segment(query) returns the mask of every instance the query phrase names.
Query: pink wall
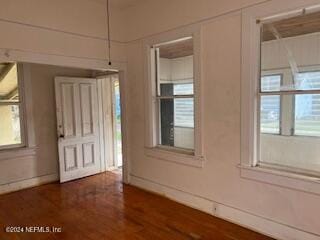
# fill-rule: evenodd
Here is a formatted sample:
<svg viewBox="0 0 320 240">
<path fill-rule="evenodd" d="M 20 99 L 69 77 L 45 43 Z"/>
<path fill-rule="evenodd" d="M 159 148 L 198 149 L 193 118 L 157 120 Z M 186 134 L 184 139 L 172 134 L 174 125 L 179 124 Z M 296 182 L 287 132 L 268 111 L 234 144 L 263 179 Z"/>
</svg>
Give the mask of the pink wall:
<svg viewBox="0 0 320 240">
<path fill-rule="evenodd" d="M 53 1 L 47 0 L 32 0 L 28 1 L 10 0 L 1 1 L 0 16 L 0 28 L 1 32 L 0 45 L 0 49 L 11 49 L 34 53 L 46 54 L 71 57 L 98 59 L 106 59 L 107 47 L 106 43 L 107 33 L 106 6 L 104 1 L 86 0 L 70 0 L 66 1 L 62 0 Z M 113 44 L 112 54 L 114 60 L 125 62 L 125 54 L 124 47 L 120 42 L 124 37 L 123 14 L 116 9 L 111 9 L 111 28 Z"/>
<path fill-rule="evenodd" d="M 139 178 L 144 184 L 139 185 L 158 192 L 165 188 L 185 194 L 188 198 L 191 205 L 201 208 L 202 202 L 219 203 L 222 212 L 224 205 L 235 210 L 229 215 L 235 220 L 235 211 L 257 220 L 256 227 L 271 235 L 276 231 L 276 227 L 267 228 L 270 226 L 280 226 L 281 236 L 286 239 L 305 239 L 293 234 L 296 229 L 320 235 L 319 207 L 320 197 L 317 195 L 241 178 L 237 166 L 240 162 L 240 114 L 241 50 L 241 9 L 265 2 L 284 3 L 286 0 L 192 0 L 169 0 L 151 1 L 113 13 L 114 40 L 131 41 L 126 44 L 114 42 L 114 56 L 118 62 L 127 62 L 127 85 L 126 91 L 127 107 L 128 152 L 130 161 L 132 181 Z M 145 156 L 144 146 L 145 116 L 145 84 L 143 80 L 145 73 L 142 43 L 145 37 L 187 25 L 196 22 L 201 30 L 202 67 L 203 107 L 203 124 L 204 153 L 206 161 L 202 168 L 192 167 Z M 27 4 L 17 0 L 3 1 L 0 11 L 0 48 L 18 49 L 22 51 L 65 56 L 73 56 L 83 59 L 106 59 L 105 41 L 101 39 L 106 37 L 105 10 L 102 1 L 74 0 L 67 1 L 31 0 Z M 34 170 L 34 165 L 24 165 L 29 172 Z M 261 226 L 264 220 L 275 225 Z M 315 236 L 308 239 L 320 239 Z M 170 196 L 177 200 L 177 195 Z M 288 226 L 291 232 L 287 234 Z M 53 168 L 57 165 L 50 163 Z M 209 205 L 208 209 L 214 205 Z"/>
<path fill-rule="evenodd" d="M 173 0 L 165 1 L 150 2 L 142 6 L 127 9 L 128 24 L 127 39 L 131 40 L 140 39 L 129 43 L 127 47 L 128 73 L 128 109 L 129 153 L 131 164 L 131 176 L 133 184 L 161 193 L 176 193 L 168 196 L 176 200 L 189 203 L 198 208 L 202 208 L 201 201 L 207 201 L 229 207 L 243 213 L 247 213 L 251 216 L 258 216 L 259 222 L 266 219 L 280 227 L 281 235 L 276 235 L 276 227 L 259 226 L 264 233 L 288 239 L 303 239 L 297 235 L 286 233 L 288 225 L 293 232 L 297 229 L 320 235 L 319 206 L 320 196 L 304 192 L 241 178 L 238 166 L 240 162 L 240 113 L 241 53 L 241 10 L 233 11 L 253 4 L 257 4 L 263 1 L 190 1 Z M 145 124 L 145 89 L 143 80 L 146 69 L 140 64 L 144 62 L 143 41 L 146 36 L 154 35 L 172 29 L 179 31 L 179 27 L 190 24 L 196 22 L 201 31 L 202 75 L 201 82 L 203 93 L 203 122 L 204 154 L 206 161 L 203 168 L 192 167 L 145 156 Z M 310 239 L 318 239 L 316 235 L 311 235 Z M 211 17 L 209 21 L 199 21 Z M 208 207 L 208 212 L 212 212 L 212 208 Z M 229 218 L 235 219 L 236 215 Z"/>
</svg>

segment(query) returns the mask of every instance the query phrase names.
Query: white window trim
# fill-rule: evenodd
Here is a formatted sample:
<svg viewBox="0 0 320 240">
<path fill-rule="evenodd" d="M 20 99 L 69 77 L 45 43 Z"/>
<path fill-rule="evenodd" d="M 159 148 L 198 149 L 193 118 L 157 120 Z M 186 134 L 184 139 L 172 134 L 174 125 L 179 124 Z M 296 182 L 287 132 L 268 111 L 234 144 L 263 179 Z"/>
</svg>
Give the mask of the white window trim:
<svg viewBox="0 0 320 240">
<path fill-rule="evenodd" d="M 258 130 L 257 126 L 258 122 L 258 109 L 257 94 L 259 82 L 260 70 L 260 28 L 256 20 L 266 19 L 271 16 L 282 18 L 284 14 L 288 15 L 288 13 L 296 14 L 299 9 L 311 7 L 315 9 L 319 10 L 319 1 L 311 0 L 286 0 L 279 2 L 272 1 L 243 10 L 242 15 L 242 55 L 241 108 L 241 161 L 239 166 L 242 177 L 247 179 L 254 180 L 297 190 L 320 194 L 320 178 L 307 176 L 296 172 L 292 172 L 290 168 L 283 167 L 279 168 L 267 168 L 257 165 L 258 139 L 257 135 Z"/>
<path fill-rule="evenodd" d="M 203 153 L 202 128 L 202 119 L 201 115 L 202 111 L 201 98 L 201 74 L 200 51 L 200 26 L 189 26 L 181 29 L 167 32 L 145 39 L 143 43 L 144 61 L 145 96 L 145 105 L 146 109 L 145 114 L 146 123 L 145 140 L 145 155 L 159 159 L 202 168 L 204 160 Z M 152 70 L 151 61 L 151 56 L 150 52 L 151 47 L 157 44 L 174 40 L 192 36 L 193 38 L 194 56 L 193 54 L 194 62 L 194 108 L 195 114 L 194 119 L 195 123 L 194 132 L 194 150 L 191 155 L 189 151 L 184 151 L 178 148 L 166 148 L 157 145 L 157 114 L 158 116 L 155 99 L 155 84 L 156 84 Z"/>
<path fill-rule="evenodd" d="M 20 116 L 21 120 L 21 130 L 22 144 L 4 146 L 0 151 L 0 160 L 4 159 L 8 159 L 26 156 L 36 155 L 35 146 L 36 148 L 34 126 L 33 113 L 32 90 L 30 68 L 28 64 L 17 63 L 19 83 L 20 84 L 19 88 L 21 100 Z"/>
</svg>

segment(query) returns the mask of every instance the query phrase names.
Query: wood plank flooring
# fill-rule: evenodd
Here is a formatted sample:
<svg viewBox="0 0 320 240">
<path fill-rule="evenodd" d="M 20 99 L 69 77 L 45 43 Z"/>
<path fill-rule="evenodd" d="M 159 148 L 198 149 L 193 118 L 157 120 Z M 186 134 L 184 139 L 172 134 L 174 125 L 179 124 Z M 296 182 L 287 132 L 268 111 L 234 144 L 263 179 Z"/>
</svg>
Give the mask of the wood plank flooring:
<svg viewBox="0 0 320 240">
<path fill-rule="evenodd" d="M 54 183 L 0 196 L 0 240 L 35 240 L 40 239 L 57 240 L 70 239 L 75 240 L 80 239 L 93 240 L 100 239 L 117 240 L 121 239 L 138 240 L 144 239 L 153 240 L 168 239 L 173 240 L 177 239 L 188 240 L 196 239 L 231 240 L 267 240 L 272 239 L 233 224 L 185 206 L 160 196 L 121 183 L 121 175 L 108 172 L 64 184 Z M 24 232 L 18 233 L 5 233 L 5 227 L 29 227 L 29 229 L 23 228 Z M 61 228 L 61 232 L 30 232 L 34 230 L 41 231 L 46 231 L 46 228 L 38 229 L 30 227 L 51 227 L 56 227 L 56 230 Z M 20 228 L 11 230 L 16 231 Z"/>
</svg>

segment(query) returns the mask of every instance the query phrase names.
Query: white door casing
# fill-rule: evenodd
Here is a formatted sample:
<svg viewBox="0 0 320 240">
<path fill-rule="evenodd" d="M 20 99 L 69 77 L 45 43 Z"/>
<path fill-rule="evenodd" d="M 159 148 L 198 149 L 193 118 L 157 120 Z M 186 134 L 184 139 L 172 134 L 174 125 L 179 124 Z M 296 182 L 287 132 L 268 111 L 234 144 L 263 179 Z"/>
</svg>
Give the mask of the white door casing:
<svg viewBox="0 0 320 240">
<path fill-rule="evenodd" d="M 64 182 L 99 173 L 101 164 L 100 159 L 99 130 L 98 98 L 97 85 L 97 80 L 92 78 L 83 78 L 55 77 L 55 83 L 57 123 L 60 178 L 60 182 Z"/>
</svg>

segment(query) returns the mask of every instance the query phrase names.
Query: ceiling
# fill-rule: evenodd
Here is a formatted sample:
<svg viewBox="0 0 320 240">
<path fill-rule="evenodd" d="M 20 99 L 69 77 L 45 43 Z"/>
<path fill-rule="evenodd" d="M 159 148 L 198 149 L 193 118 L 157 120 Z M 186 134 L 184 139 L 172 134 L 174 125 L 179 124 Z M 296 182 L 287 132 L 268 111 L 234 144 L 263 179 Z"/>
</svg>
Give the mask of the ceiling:
<svg viewBox="0 0 320 240">
<path fill-rule="evenodd" d="M 110 0 L 110 3 L 111 7 L 118 9 L 124 9 L 141 4 L 145 2 L 149 1 L 151 0 Z M 106 4 L 106 1 L 108 0 L 88 0 L 91 1 L 95 1 L 104 4 Z"/>
<path fill-rule="evenodd" d="M 320 32 L 320 12 L 316 12 L 316 13 L 307 14 L 278 21 L 266 24 L 263 25 L 263 33 L 262 37 L 263 41 L 268 41 L 276 39 L 274 35 L 270 29 L 272 25 L 276 30 L 277 30 L 282 38 L 286 38 L 291 37 L 307 34 L 318 32 Z"/>
<path fill-rule="evenodd" d="M 111 7 L 112 6 L 116 8 L 123 9 L 137 5 L 138 5 L 146 1 L 147 0 L 110 0 Z"/>
</svg>

